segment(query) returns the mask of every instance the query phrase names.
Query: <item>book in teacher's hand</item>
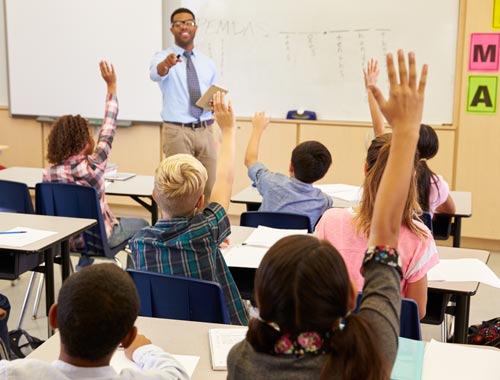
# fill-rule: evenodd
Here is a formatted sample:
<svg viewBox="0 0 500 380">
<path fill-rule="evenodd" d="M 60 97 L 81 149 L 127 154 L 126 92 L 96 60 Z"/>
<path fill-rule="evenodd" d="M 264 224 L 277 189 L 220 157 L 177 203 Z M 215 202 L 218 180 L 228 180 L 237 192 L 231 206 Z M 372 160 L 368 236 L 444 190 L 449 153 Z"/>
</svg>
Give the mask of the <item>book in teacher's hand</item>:
<svg viewBox="0 0 500 380">
<path fill-rule="evenodd" d="M 208 333 L 211 356 L 212 368 L 214 370 L 227 370 L 227 357 L 229 352 L 234 345 L 245 339 L 248 328 L 246 327 L 239 328 L 232 328 L 210 329 Z"/>
</svg>

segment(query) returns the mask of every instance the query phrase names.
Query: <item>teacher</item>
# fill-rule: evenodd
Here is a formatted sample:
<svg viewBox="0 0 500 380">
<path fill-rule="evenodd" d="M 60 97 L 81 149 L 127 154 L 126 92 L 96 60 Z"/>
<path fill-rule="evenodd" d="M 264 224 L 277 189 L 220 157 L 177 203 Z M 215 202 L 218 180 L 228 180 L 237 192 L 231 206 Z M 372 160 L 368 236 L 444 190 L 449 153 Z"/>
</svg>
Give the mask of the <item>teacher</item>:
<svg viewBox="0 0 500 380">
<path fill-rule="evenodd" d="M 195 17 L 192 11 L 186 8 L 179 8 L 173 12 L 170 18 L 171 24 L 170 30 L 175 40 L 175 45 L 163 51 L 156 53 L 150 63 L 150 78 L 159 84 L 163 99 L 163 108 L 161 114 L 163 122 L 162 128 L 163 152 L 166 157 L 180 153 L 191 154 L 199 160 L 208 171 L 208 180 L 204 191 L 205 199 L 205 204 L 208 204 L 216 174 L 217 152 L 216 145 L 212 129 L 213 120 L 211 111 L 206 111 L 194 104 L 201 96 L 216 80 L 216 71 L 215 64 L 211 59 L 194 49 L 194 40 L 197 29 Z"/>
</svg>

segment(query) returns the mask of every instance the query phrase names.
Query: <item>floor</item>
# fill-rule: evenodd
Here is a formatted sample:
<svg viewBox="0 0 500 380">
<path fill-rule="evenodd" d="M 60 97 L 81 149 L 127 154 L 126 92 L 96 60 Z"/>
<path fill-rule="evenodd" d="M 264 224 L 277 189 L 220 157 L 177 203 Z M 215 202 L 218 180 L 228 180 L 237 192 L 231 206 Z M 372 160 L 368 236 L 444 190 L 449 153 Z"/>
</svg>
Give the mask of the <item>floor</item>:
<svg viewBox="0 0 500 380">
<path fill-rule="evenodd" d="M 481 284 L 476 295 L 472 297 L 471 301 L 470 324 L 480 323 L 485 320 L 500 316 L 500 289 Z M 9 298 L 11 305 L 11 313 L 9 321 L 9 329 L 13 329 L 17 328 L 20 311 L 30 277 L 31 273 L 24 273 L 19 280 L 14 283 L 4 280 L 0 280 L 0 293 L 4 294 Z M 36 319 L 32 318 L 32 312 L 35 292 L 33 292 L 24 320 L 21 327 L 26 330 L 32 335 L 43 339 L 47 339 L 47 319 L 45 316 L 45 301 L 44 292 L 41 300 Z M 440 326 L 422 325 L 423 340 L 440 339 Z M 488 264 L 491 269 L 500 277 L 500 252 L 492 252 Z M 126 260 L 126 252 L 120 252 L 118 256 L 121 263 L 125 266 Z M 56 291 L 60 288 L 61 278 L 56 267 Z M 77 257 L 71 257 L 75 265 L 77 261 Z"/>
</svg>

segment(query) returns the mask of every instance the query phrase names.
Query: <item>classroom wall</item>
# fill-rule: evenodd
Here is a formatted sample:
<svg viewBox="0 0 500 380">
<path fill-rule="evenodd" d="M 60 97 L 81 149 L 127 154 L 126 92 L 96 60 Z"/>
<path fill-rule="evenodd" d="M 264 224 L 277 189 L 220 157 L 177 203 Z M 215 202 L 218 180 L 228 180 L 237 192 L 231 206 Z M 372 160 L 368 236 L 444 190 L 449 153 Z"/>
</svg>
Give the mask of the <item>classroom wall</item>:
<svg viewBox="0 0 500 380">
<path fill-rule="evenodd" d="M 498 147 L 500 140 L 499 115 L 488 116 L 466 113 L 465 106 L 467 79 L 467 67 L 469 36 L 470 32 L 491 32 L 491 0 L 461 0 L 464 16 L 461 41 L 458 57 L 457 93 L 455 101 L 456 122 L 454 126 L 436 126 L 440 141 L 440 152 L 429 164 L 434 171 L 443 175 L 454 190 L 472 191 L 473 195 L 473 218 L 464 219 L 462 235 L 467 237 L 500 241 L 500 223 L 495 223 L 500 205 L 500 176 L 496 175 L 500 154 Z M 371 131 L 368 124 L 349 124 L 320 122 L 299 124 L 288 121 L 274 121 L 263 136 L 261 158 L 271 169 L 287 173 L 290 153 L 296 143 L 311 139 L 318 139 L 327 145 L 332 152 L 333 158 L 332 168 L 322 182 L 333 182 L 361 184 L 363 176 L 363 162 Z M 48 133 L 48 126 L 43 126 L 31 119 L 13 119 L 9 117 L 8 110 L 0 105 L 0 144 L 8 144 L 11 148 L 0 154 L 0 164 L 7 166 L 43 166 L 45 140 Z M 119 128 L 110 162 L 117 162 L 121 171 L 129 171 L 141 174 L 152 174 L 161 158 L 161 134 L 159 125 L 135 125 L 130 128 Z M 244 153 L 251 130 L 251 122 L 247 118 L 239 120 L 237 135 L 237 172 L 233 192 L 239 191 L 250 184 L 243 162 Z M 244 210 L 241 206 L 231 205 L 230 212 L 236 214 Z M 111 203 L 130 204 L 122 199 L 111 199 Z"/>
<path fill-rule="evenodd" d="M 471 191 L 473 195 L 473 217 L 463 222 L 463 234 L 467 236 L 500 240 L 500 224 L 498 220 L 500 208 L 500 177 L 499 173 L 500 153 L 500 116 L 498 111 L 494 114 L 490 115 L 466 113 L 466 105 L 468 78 L 469 74 L 478 74 L 468 72 L 468 55 L 470 33 L 482 32 L 487 33 L 499 33 L 500 30 L 492 30 L 492 0 L 475 0 L 466 2 L 466 11 L 464 47 L 465 53 L 462 58 L 462 76 L 458 126 L 459 132 L 457 142 L 455 188 L 461 190 Z M 487 74 L 498 76 L 498 72 Z"/>
</svg>

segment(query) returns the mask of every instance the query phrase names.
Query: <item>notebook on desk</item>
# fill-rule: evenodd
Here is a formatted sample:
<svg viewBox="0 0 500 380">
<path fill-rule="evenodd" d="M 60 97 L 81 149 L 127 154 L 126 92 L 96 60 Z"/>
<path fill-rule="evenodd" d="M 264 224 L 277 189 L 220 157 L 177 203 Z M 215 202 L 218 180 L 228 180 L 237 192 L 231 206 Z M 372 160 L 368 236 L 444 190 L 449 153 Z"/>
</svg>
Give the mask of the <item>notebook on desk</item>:
<svg viewBox="0 0 500 380">
<path fill-rule="evenodd" d="M 121 172 L 117 172 L 115 173 L 106 173 L 105 176 L 105 180 L 112 181 L 122 181 L 127 180 L 137 175 L 134 173 L 127 173 Z"/>
<path fill-rule="evenodd" d="M 210 329 L 208 333 L 211 356 L 212 370 L 227 370 L 227 357 L 229 352 L 234 345 L 245 339 L 248 328 L 243 326 L 242 328 L 234 328 Z"/>
</svg>

